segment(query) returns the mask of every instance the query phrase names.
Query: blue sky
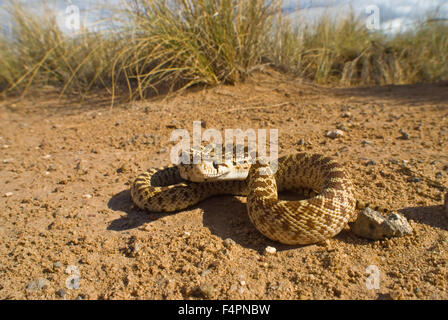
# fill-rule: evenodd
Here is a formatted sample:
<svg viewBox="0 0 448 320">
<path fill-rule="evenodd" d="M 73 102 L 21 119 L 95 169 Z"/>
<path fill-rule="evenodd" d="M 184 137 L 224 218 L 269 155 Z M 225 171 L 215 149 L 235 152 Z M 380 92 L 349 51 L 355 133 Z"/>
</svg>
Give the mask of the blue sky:
<svg viewBox="0 0 448 320">
<path fill-rule="evenodd" d="M 375 5 L 379 8 L 380 16 L 380 25 L 381 29 L 392 32 L 411 27 L 414 22 L 424 18 L 426 14 L 439 8 L 438 17 L 448 19 L 448 0 L 300 0 L 283 0 L 283 6 L 285 13 L 289 15 L 293 21 L 297 20 L 298 22 L 311 21 L 324 13 L 329 14 L 335 17 L 340 17 L 349 12 L 351 7 L 358 14 L 367 18 L 365 11 L 367 6 L 371 5 Z M 80 11 L 81 19 L 90 23 L 101 19 L 101 11 L 97 10 L 98 6 L 105 3 L 112 4 L 118 4 L 121 0 L 111 0 L 107 1 L 101 0 L 46 0 L 49 6 L 56 9 L 60 12 L 60 23 L 63 24 L 64 12 L 70 2 L 79 7 Z M 33 0 L 19 0 L 37 12 L 42 12 L 43 5 L 43 1 Z M 0 0 L 0 5 L 6 1 Z"/>
</svg>

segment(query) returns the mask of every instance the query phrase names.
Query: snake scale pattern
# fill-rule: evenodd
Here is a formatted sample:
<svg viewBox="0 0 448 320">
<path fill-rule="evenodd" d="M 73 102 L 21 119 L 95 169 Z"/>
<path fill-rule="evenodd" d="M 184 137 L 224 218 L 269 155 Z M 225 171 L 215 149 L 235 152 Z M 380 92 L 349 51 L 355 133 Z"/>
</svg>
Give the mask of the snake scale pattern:
<svg viewBox="0 0 448 320">
<path fill-rule="evenodd" d="M 139 175 L 131 186 L 131 196 L 133 201 L 139 208 L 154 212 L 170 212 L 182 210 L 212 196 L 225 194 L 247 196 L 247 211 L 251 221 L 263 235 L 273 240 L 286 244 L 310 244 L 323 241 L 336 235 L 346 226 L 348 222 L 356 220 L 356 208 L 362 206 L 354 197 L 352 182 L 344 167 L 334 159 L 320 154 L 302 153 L 292 154 L 278 159 L 278 170 L 273 174 L 262 174 L 272 169 L 269 165 L 258 162 L 250 166 L 248 178 L 244 180 L 211 181 L 202 183 L 185 181 L 181 176 L 179 168 L 175 165 L 159 168 L 153 168 Z M 279 200 L 278 191 L 289 190 L 294 190 L 300 187 L 315 191 L 316 195 L 308 199 L 293 201 Z"/>
</svg>

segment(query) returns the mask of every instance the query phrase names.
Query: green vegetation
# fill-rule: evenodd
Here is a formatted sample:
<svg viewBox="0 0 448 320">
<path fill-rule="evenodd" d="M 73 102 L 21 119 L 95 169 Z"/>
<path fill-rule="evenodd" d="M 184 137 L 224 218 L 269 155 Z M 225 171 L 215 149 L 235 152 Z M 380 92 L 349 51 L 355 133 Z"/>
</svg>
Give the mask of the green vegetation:
<svg viewBox="0 0 448 320">
<path fill-rule="evenodd" d="M 172 5 L 163 0 L 129 0 L 129 7 L 120 9 L 111 21 L 116 26 L 106 31 L 89 31 L 81 28 L 76 36 L 65 33 L 56 22 L 56 14 L 50 10 L 42 17 L 12 1 L 5 8 L 13 20 L 12 37 L 0 34 L 0 92 L 4 95 L 26 94 L 29 88 L 50 85 L 60 88 L 61 95 L 69 93 L 85 94 L 94 88 L 105 88 L 113 96 L 125 94 L 131 99 L 180 90 L 199 84 L 236 83 L 243 80 L 260 65 L 268 62 L 284 70 L 321 84 L 346 86 L 363 85 L 404 84 L 428 81 L 448 80 L 448 25 L 440 22 L 422 23 L 409 32 L 391 36 L 369 32 L 361 21 L 352 15 L 342 20 L 335 20 L 324 15 L 314 28 L 294 24 L 281 14 L 281 0 L 260 0 L 175 0 Z"/>
</svg>

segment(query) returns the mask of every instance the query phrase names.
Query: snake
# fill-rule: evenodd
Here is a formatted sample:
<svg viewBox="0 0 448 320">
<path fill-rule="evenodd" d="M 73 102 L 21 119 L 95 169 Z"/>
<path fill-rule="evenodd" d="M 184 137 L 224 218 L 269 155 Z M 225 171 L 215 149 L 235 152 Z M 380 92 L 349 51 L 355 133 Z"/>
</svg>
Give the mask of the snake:
<svg viewBox="0 0 448 320">
<path fill-rule="evenodd" d="M 333 237 L 342 231 L 348 223 L 357 220 L 357 210 L 371 205 L 355 199 L 353 183 L 345 167 L 334 158 L 317 153 L 301 152 L 280 157 L 275 161 L 268 162 L 261 159 L 247 158 L 238 159 L 234 156 L 230 158 L 220 156 L 226 161 L 217 161 L 212 156 L 200 158 L 200 162 L 186 161 L 157 168 L 151 168 L 137 176 L 130 189 L 131 198 L 138 208 L 152 212 L 174 212 L 183 210 L 215 195 L 223 195 L 246 196 L 246 204 L 248 216 L 255 227 L 261 234 L 274 241 L 290 245 L 305 245 L 321 242 Z M 278 193 L 285 190 L 302 191 L 311 197 L 301 200 L 283 200 L 278 198 Z M 204 148 L 181 155 L 190 160 L 199 153 L 204 154 Z M 375 209 L 387 212 L 387 209 L 376 207 Z"/>
</svg>

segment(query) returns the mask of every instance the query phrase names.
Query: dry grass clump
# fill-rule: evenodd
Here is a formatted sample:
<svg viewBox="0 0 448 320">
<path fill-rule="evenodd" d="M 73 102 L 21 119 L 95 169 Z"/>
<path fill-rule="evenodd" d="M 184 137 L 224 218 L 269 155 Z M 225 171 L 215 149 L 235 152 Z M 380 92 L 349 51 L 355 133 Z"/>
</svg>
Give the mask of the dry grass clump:
<svg viewBox="0 0 448 320">
<path fill-rule="evenodd" d="M 66 32 L 58 25 L 56 12 L 48 7 L 42 16 L 12 0 L 4 7 L 13 22 L 9 35 L 4 32 L 0 32 L 0 91 L 4 94 L 25 94 L 31 86 L 53 85 L 60 89 L 61 94 L 70 93 L 84 94 L 93 88 L 105 88 L 113 97 L 126 91 L 129 99 L 142 98 L 152 95 L 180 90 L 199 84 L 236 83 L 245 79 L 254 69 L 267 62 L 321 84 L 342 85 L 374 85 L 446 80 L 448 73 L 448 25 L 443 23 L 421 23 L 411 32 L 390 36 L 368 31 L 363 22 L 353 15 L 337 20 L 324 15 L 314 27 L 292 24 L 281 12 L 281 0 L 247 0 L 127 0 L 127 6 L 109 9 L 114 13 L 109 19 L 109 27 L 100 31 L 93 31 L 84 26 L 74 35 Z"/>
</svg>

